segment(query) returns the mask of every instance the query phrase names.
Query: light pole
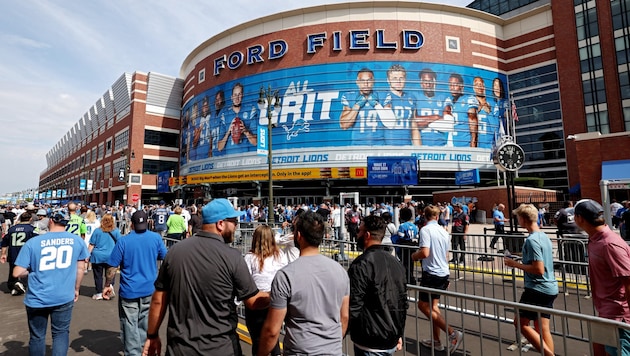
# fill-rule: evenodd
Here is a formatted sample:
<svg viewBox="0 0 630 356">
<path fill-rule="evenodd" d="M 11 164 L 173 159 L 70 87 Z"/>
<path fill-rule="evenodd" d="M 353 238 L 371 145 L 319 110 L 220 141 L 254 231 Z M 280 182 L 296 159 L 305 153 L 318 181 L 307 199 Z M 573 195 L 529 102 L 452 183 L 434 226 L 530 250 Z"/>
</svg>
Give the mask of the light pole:
<svg viewBox="0 0 630 356">
<path fill-rule="evenodd" d="M 278 90 L 272 91 L 271 86 L 268 86 L 267 91 L 261 86 L 259 95 L 258 106 L 262 113 L 265 108 L 268 120 L 267 125 L 267 145 L 268 171 L 269 198 L 268 207 L 268 222 L 270 226 L 273 226 L 275 222 L 274 212 L 273 189 L 273 168 L 272 157 L 273 159 L 272 150 L 272 128 L 273 126 L 272 121 L 273 111 L 277 114 L 280 112 L 280 99 Z"/>
<path fill-rule="evenodd" d="M 125 158 L 124 165 L 125 163 L 124 170 L 124 190 L 122 199 L 123 201 L 123 205 L 126 206 L 128 201 L 128 189 L 129 177 L 128 175 L 130 171 L 130 161 L 135 158 L 135 153 L 132 149 L 130 154 L 129 155 L 129 150 L 125 147 L 121 152 L 121 157 Z"/>
</svg>

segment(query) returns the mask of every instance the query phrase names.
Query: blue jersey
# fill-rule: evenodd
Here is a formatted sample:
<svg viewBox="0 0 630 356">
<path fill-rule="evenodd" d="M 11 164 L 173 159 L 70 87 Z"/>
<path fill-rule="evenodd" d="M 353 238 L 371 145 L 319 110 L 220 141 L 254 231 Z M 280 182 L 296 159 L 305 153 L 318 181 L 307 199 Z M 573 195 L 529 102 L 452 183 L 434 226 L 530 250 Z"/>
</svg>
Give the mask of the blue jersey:
<svg viewBox="0 0 630 356">
<path fill-rule="evenodd" d="M 10 264 L 14 264 L 17 257 L 22 247 L 25 243 L 33 237 L 38 235 L 35 231 L 35 227 L 29 224 L 17 224 L 8 229 L 7 233 L 2 239 L 1 246 L 7 248 L 8 252 L 7 260 Z"/>
<path fill-rule="evenodd" d="M 250 111 L 246 111 L 243 105 L 239 113 L 234 112 L 233 107 L 225 111 L 223 120 L 227 126 L 222 127 L 223 131 L 219 131 L 219 141 L 225 137 L 226 133 L 234 119 L 238 117 L 243 122 L 246 131 L 247 131 L 254 135 L 257 135 L 258 127 L 258 109 L 252 107 Z M 227 154 L 243 153 L 244 152 L 254 151 L 258 148 L 254 145 L 251 145 L 244 132 L 240 132 L 240 136 L 229 135 L 225 146 L 223 150 Z"/>
<path fill-rule="evenodd" d="M 154 228 L 155 231 L 166 231 L 167 227 L 166 223 L 168 219 L 169 213 L 166 208 L 157 208 L 153 214 Z"/>
<path fill-rule="evenodd" d="M 469 123 L 468 112 L 473 110 L 476 112 L 479 103 L 475 96 L 463 96 L 453 103 L 452 97 L 449 102 L 452 106 L 452 114 L 455 120 L 455 123 L 453 135 L 453 145 L 456 147 L 470 147 L 471 136 Z"/>
<path fill-rule="evenodd" d="M 225 149 L 221 151 L 218 150 L 218 144 L 225 134 L 229 126 L 229 122 L 226 122 L 226 118 L 222 110 L 215 113 L 210 120 L 210 132 L 212 147 L 212 156 L 215 157 L 225 155 Z"/>
<path fill-rule="evenodd" d="M 16 260 L 15 265 L 28 269 L 28 288 L 24 302 L 26 306 L 34 308 L 52 307 L 68 303 L 74 300 L 77 269 L 77 261 L 86 259 L 89 255 L 85 242 L 77 235 L 65 231 L 63 232 L 51 232 L 31 238 L 22 248 Z"/>
<path fill-rule="evenodd" d="M 489 112 L 484 109 L 485 110 L 479 110 L 477 114 L 478 120 L 478 147 L 483 148 L 492 148 L 497 134 L 499 129 L 500 118 L 493 113 L 491 108 Z"/>
<path fill-rule="evenodd" d="M 411 144 L 411 123 L 416 111 L 416 99 L 411 93 L 403 92 L 403 96 L 399 96 L 389 91 L 382 106 L 390 106 L 396 118 L 396 122 L 394 128 L 386 129 L 384 137 L 385 141 L 385 145 L 407 145 Z"/>
<path fill-rule="evenodd" d="M 393 244 L 406 244 L 417 243 L 419 235 L 419 229 L 414 223 L 410 222 L 405 222 L 399 226 L 398 234 L 391 237 Z"/>
<path fill-rule="evenodd" d="M 479 118 L 479 143 L 478 147 L 487 148 L 492 148 L 496 142 L 498 137 L 505 133 L 505 116 L 507 108 L 507 101 L 502 99 L 494 100 L 488 103 L 491 105 L 491 113 L 482 113 L 487 116 L 483 119 Z"/>
<path fill-rule="evenodd" d="M 440 95 L 435 95 L 432 97 L 428 97 L 423 94 L 418 98 L 416 106 L 416 112 L 418 116 L 428 116 L 437 115 L 442 116 L 444 107 L 444 98 Z M 420 133 L 422 142 L 422 145 L 433 146 L 445 146 L 448 139 L 448 131 L 435 129 L 428 127 L 421 129 Z"/>
<path fill-rule="evenodd" d="M 366 144 L 382 145 L 384 140 L 384 133 L 386 129 L 379 117 L 377 110 L 368 102 L 366 102 L 357 114 L 354 124 L 351 129 L 351 138 L 354 144 L 359 144 L 363 142 Z M 357 91 L 343 93 L 341 100 L 342 106 L 350 108 L 363 96 Z M 370 94 L 378 101 L 378 97 L 375 93 Z"/>
<path fill-rule="evenodd" d="M 154 284 L 157 277 L 157 260 L 162 260 L 167 252 L 166 248 L 162 240 L 161 236 L 154 232 L 148 231 L 141 233 L 137 233 L 133 231 L 127 235 L 117 240 L 107 263 L 111 266 L 120 266 L 120 272 L 121 276 L 119 293 L 122 298 L 131 299 L 146 297 L 151 295 L 155 291 Z"/>
</svg>

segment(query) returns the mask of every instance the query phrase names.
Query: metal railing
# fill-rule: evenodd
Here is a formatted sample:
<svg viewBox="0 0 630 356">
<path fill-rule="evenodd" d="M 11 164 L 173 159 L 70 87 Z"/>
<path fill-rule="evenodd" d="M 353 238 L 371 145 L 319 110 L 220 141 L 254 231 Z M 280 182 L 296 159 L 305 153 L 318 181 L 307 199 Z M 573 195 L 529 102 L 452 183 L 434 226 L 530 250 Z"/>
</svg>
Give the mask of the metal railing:
<svg viewBox="0 0 630 356">
<path fill-rule="evenodd" d="M 464 255 L 464 264 L 451 263 L 451 283 L 448 290 L 439 292 L 442 296 L 440 307 L 447 322 L 466 334 L 460 354 L 485 355 L 520 354 L 530 349 L 513 324 L 521 309 L 551 314 L 550 327 L 555 343 L 555 353 L 562 355 L 592 354 L 592 343 L 615 345 L 619 343 L 617 329 L 630 329 L 629 325 L 596 317 L 595 310 L 592 302 L 586 257 L 587 240 L 582 235 L 557 237 L 547 231 L 552 241 L 554 261 L 554 274 L 558 282 L 560 292 L 552 310 L 518 303 L 524 284 L 522 271 L 504 266 L 502 246 L 518 246 L 523 243 L 512 239 L 522 239 L 526 236 L 502 235 L 496 251 L 488 249 L 489 243 L 494 235 L 487 234 L 488 229 L 481 235 L 467 235 L 466 250 L 450 251 Z M 405 339 L 404 354 L 444 354 L 439 351 L 426 349 L 419 341 L 429 337 L 431 323 L 412 302 L 409 307 Z M 320 246 L 320 253 L 334 259 L 347 268 L 361 252 L 357 251 L 355 243 L 344 240 L 326 239 Z M 255 224 L 241 224 L 232 246 L 245 254 L 249 251 Z M 410 301 L 416 301 L 419 292 L 431 289 L 408 284 Z M 414 262 L 413 267 L 414 278 L 421 278 L 421 262 Z M 346 337 L 344 348 L 348 353 L 352 348 L 351 341 Z M 417 247 L 393 245 L 393 247 L 415 251 Z M 244 312 L 241 305 L 239 315 L 244 319 Z M 538 353 L 532 348 L 529 353 Z M 515 255 L 521 251 L 510 251 Z"/>
</svg>

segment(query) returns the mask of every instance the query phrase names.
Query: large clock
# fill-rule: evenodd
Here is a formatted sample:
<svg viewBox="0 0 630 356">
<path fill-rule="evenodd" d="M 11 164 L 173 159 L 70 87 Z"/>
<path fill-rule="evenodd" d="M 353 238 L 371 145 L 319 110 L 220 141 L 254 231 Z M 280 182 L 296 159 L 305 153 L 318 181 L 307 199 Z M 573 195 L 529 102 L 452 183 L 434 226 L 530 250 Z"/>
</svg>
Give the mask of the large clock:
<svg viewBox="0 0 630 356">
<path fill-rule="evenodd" d="M 524 162 L 524 157 L 525 155 L 523 149 L 517 144 L 512 142 L 508 142 L 499 146 L 496 151 L 493 159 L 495 164 L 500 170 L 505 171 L 515 171 L 521 168 Z"/>
</svg>

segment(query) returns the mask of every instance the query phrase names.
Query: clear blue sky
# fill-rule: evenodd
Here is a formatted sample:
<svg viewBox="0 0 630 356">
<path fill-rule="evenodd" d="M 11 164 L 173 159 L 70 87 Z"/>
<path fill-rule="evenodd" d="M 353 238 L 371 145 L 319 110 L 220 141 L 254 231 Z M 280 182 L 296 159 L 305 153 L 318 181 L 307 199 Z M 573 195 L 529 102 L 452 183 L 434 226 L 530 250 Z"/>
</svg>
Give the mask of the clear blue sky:
<svg viewBox="0 0 630 356">
<path fill-rule="evenodd" d="M 241 0 L 223 1 L 191 0 L 187 1 L 167 0 L 144 1 L 122 0 L 67 1 L 63 0 L 35 1 L 5 1 L 0 14 L 0 146 L 0 194 L 37 187 L 40 173 L 46 168 L 45 155 L 124 72 L 143 71 L 176 76 L 186 55 L 205 40 L 229 28 L 250 20 L 282 11 L 321 4 L 357 1 L 319 0 L 271 0 L 267 1 Z M 465 7 L 471 0 L 427 1 Z"/>
</svg>

